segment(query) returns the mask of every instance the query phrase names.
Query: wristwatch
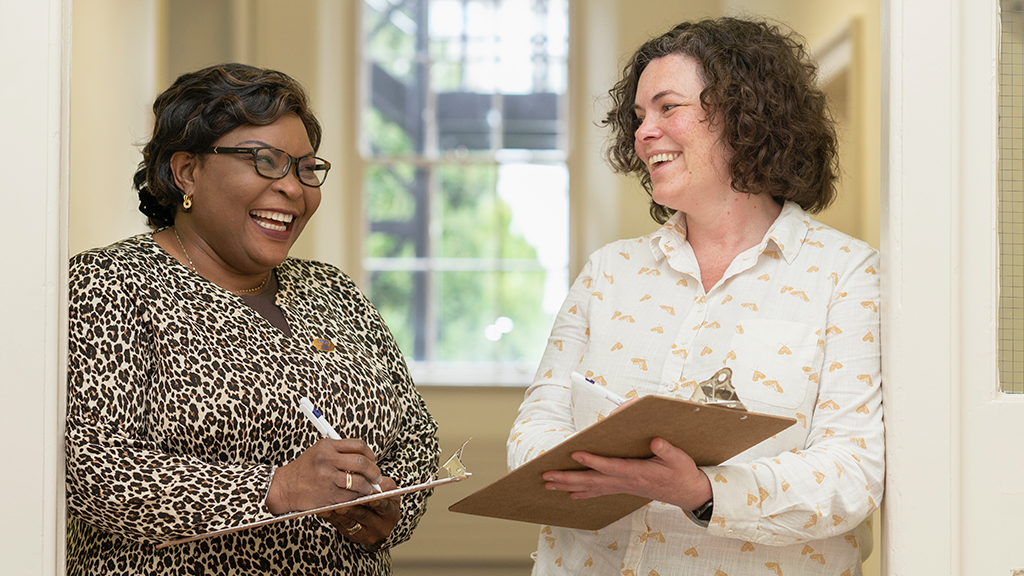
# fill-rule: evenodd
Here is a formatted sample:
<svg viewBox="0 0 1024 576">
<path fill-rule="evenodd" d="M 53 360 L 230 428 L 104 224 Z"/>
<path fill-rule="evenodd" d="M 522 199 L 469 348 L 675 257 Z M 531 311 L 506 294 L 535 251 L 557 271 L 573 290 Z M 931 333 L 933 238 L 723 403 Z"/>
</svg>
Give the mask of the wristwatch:
<svg viewBox="0 0 1024 576">
<path fill-rule="evenodd" d="M 713 498 L 710 499 L 697 509 L 693 511 L 694 516 L 699 520 L 703 522 L 710 522 L 713 512 L 713 507 L 714 503 Z"/>
</svg>

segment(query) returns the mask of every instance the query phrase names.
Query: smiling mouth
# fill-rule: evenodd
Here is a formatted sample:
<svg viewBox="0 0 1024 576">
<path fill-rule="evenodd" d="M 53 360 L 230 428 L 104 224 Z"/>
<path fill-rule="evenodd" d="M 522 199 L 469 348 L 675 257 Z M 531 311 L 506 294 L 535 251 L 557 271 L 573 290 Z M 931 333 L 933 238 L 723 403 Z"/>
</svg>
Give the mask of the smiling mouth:
<svg viewBox="0 0 1024 576">
<path fill-rule="evenodd" d="M 652 169 L 661 164 L 670 162 L 679 156 L 680 156 L 680 153 L 662 153 L 651 156 L 648 160 L 648 162 L 650 169 Z"/>
<path fill-rule="evenodd" d="M 294 219 L 294 215 L 271 211 L 261 210 L 255 210 L 250 212 L 250 216 L 256 224 L 266 229 L 280 232 L 288 230 Z"/>
</svg>

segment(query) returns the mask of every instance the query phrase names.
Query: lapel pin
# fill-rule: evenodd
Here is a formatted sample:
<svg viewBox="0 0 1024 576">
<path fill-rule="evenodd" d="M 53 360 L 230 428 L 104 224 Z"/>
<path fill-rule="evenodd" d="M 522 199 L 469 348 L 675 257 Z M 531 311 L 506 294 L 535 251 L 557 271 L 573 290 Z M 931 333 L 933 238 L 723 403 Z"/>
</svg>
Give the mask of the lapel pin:
<svg viewBox="0 0 1024 576">
<path fill-rule="evenodd" d="M 329 339 L 325 338 L 314 338 L 312 343 L 314 348 L 324 352 L 330 352 L 334 350 L 335 346 Z"/>
</svg>

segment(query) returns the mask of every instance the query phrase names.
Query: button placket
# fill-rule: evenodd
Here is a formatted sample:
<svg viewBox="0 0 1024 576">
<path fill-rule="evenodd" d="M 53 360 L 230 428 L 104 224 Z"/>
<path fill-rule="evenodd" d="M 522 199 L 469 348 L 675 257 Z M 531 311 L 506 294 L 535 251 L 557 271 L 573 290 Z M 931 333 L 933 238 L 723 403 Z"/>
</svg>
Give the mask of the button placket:
<svg viewBox="0 0 1024 576">
<path fill-rule="evenodd" d="M 695 298 L 695 303 L 681 323 L 673 344 L 673 348 L 670 355 L 670 360 L 666 361 L 662 381 L 667 382 L 681 383 L 687 367 L 693 363 L 697 347 L 695 346 L 707 321 L 709 308 L 702 290 Z"/>
<path fill-rule="evenodd" d="M 649 532 L 647 521 L 648 512 L 650 508 L 650 503 L 631 515 L 631 522 L 629 544 L 623 559 L 624 569 L 634 568 L 638 566 L 643 555 L 646 544 L 646 540 L 643 536 Z"/>
</svg>

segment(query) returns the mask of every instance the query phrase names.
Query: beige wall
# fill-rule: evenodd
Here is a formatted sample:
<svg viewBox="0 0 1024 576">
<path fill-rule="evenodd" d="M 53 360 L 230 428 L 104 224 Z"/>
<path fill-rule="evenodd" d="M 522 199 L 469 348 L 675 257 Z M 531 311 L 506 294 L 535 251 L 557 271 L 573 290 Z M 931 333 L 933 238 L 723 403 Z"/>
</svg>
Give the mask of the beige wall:
<svg viewBox="0 0 1024 576">
<path fill-rule="evenodd" d="M 820 53 L 833 40 L 848 31 L 853 50 L 853 59 L 845 76 L 846 110 L 838 112 L 848 120 L 842 129 L 845 139 L 842 143 L 843 171 L 839 198 L 833 207 L 820 215 L 821 221 L 879 247 L 881 160 L 880 147 L 881 107 L 881 0 L 722 0 L 724 14 L 739 16 L 760 16 L 785 23 L 805 37 L 813 53 Z"/>
<path fill-rule="evenodd" d="M 615 70 L 617 79 L 627 57 L 641 44 L 652 37 L 662 34 L 679 22 L 717 16 L 720 11 L 719 0 L 695 0 L 683 2 L 676 0 L 649 0 L 642 3 L 619 1 L 617 5 L 619 29 L 617 36 L 618 42 L 618 60 Z M 639 236 L 648 233 L 658 226 L 649 215 L 649 197 L 634 179 L 619 178 L 619 192 L 623 208 L 619 221 L 619 238 Z M 611 83 L 606 83 L 604 91 L 611 87 Z"/>
<path fill-rule="evenodd" d="M 228 59 L 283 69 L 307 85 L 326 130 L 322 153 L 336 165 L 324 189 L 324 202 L 293 254 L 328 261 L 352 272 L 358 272 L 361 218 L 356 130 L 356 1 L 300 0 L 286 3 L 269 0 L 93 0 L 76 4 L 74 14 L 75 46 L 72 71 L 70 253 L 145 231 L 129 181 L 139 158 L 135 145 L 149 134 L 149 107 L 157 92 L 181 72 Z M 845 194 L 841 205 L 822 219 L 878 245 L 879 0 L 689 0 L 585 0 L 572 3 L 571 92 L 572 275 L 590 252 L 617 238 L 643 235 L 656 227 L 647 212 L 648 197 L 635 181 L 611 175 L 600 157 L 605 133 L 595 126 L 607 107 L 602 98 L 619 74 L 623 57 L 641 42 L 683 20 L 736 12 L 774 16 L 789 23 L 817 47 L 853 23 L 856 56 L 843 83 L 832 86 L 848 97 Z M 526 574 L 538 529 L 532 526 L 447 513 L 447 505 L 504 474 L 504 440 L 524 390 L 520 388 L 424 387 L 423 393 L 438 422 L 446 456 L 472 435 L 464 460 L 475 476 L 471 481 L 437 490 L 417 537 L 393 552 L 399 575 L 458 574 Z M 317 13 L 316 26 L 310 27 L 309 13 Z"/>
<path fill-rule="evenodd" d="M 638 11 L 637 3 L 626 0 L 589 0 L 573 3 L 571 19 L 573 28 L 570 70 L 570 86 L 572 97 L 570 154 L 572 241 L 570 267 L 573 277 L 591 253 L 605 244 L 621 238 L 645 235 L 657 227 L 648 214 L 649 197 L 634 179 L 612 174 L 602 158 L 607 132 L 598 126 L 608 109 L 607 92 L 618 79 L 627 55 L 650 37 L 664 32 L 676 22 L 716 15 L 718 11 L 719 0 L 645 0 Z"/>
<path fill-rule="evenodd" d="M 145 231 L 144 218 L 138 210 L 138 201 L 131 188 L 133 173 L 141 158 L 135 145 L 148 137 L 152 124 L 150 108 L 157 93 L 157 40 L 155 35 L 159 6 L 155 0 L 93 0 L 76 4 L 73 12 L 74 50 L 72 56 L 71 111 L 71 140 L 70 253 L 74 254 L 87 248 L 107 245 L 129 235 Z M 111 27 L 110 22 L 119 22 L 118 27 Z"/>
</svg>

